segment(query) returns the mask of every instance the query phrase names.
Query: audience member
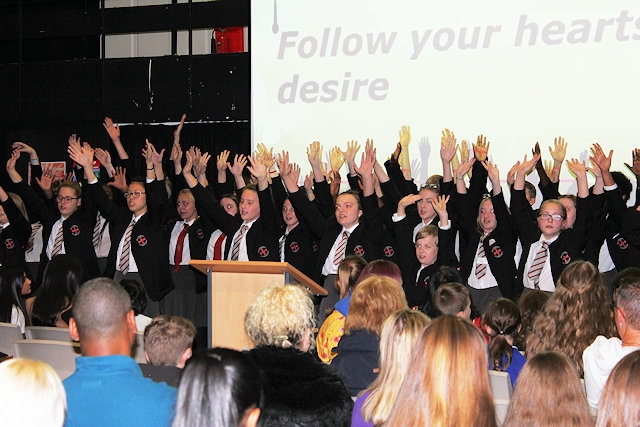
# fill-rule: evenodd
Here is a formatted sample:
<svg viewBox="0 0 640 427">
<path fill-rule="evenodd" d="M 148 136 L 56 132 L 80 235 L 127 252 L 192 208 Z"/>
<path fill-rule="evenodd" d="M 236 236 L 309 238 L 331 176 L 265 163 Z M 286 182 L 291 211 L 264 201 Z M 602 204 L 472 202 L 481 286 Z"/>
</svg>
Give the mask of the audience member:
<svg viewBox="0 0 640 427">
<path fill-rule="evenodd" d="M 380 343 L 380 372 L 375 381 L 365 390 L 361 393 L 355 401 L 351 424 L 352 427 L 359 427 L 379 425 L 386 421 L 390 411 L 397 399 L 401 398 L 398 393 L 401 385 L 409 370 L 409 364 L 414 347 L 423 331 L 430 321 L 428 317 L 418 311 L 407 309 L 402 309 L 391 314 L 383 324 Z"/>
<path fill-rule="evenodd" d="M 262 290 L 248 309 L 245 318 L 245 329 L 256 347 L 248 353 L 258 366 L 263 376 L 264 384 L 264 405 L 261 409 L 260 424 L 265 427 L 292 425 L 303 425 L 323 427 L 349 426 L 353 404 L 346 385 L 340 376 L 309 352 L 313 342 L 312 337 L 315 320 L 313 302 L 305 289 L 297 285 L 271 285 Z"/>
<path fill-rule="evenodd" d="M 534 290 L 522 294 L 518 300 L 518 306 L 521 316 L 521 328 L 515 339 L 515 345 L 522 351 L 526 351 L 526 341 L 532 330 L 535 318 L 542 310 L 550 295 L 549 293 L 539 290 Z"/>
<path fill-rule="evenodd" d="M 573 426 L 577 427 L 592 426 L 593 422 L 584 393 L 584 389 L 580 381 L 573 362 L 563 354 L 551 351 L 539 353 L 529 359 L 520 373 L 516 388 L 510 402 L 507 414 L 503 426 L 507 427 L 524 426 L 538 427 L 553 426 Z"/>
<path fill-rule="evenodd" d="M 65 390 L 59 377 L 52 367 L 41 361 L 32 360 L 20 358 L 16 358 L 0 363 L 0 402 L 2 402 L 2 425 L 13 426 L 38 427 L 44 425 L 52 427 L 62 427 L 65 421 L 66 401 Z"/>
<path fill-rule="evenodd" d="M 370 385 L 376 379 L 379 368 L 380 338 L 383 323 L 390 314 L 402 308 L 408 308 L 404 292 L 400 284 L 391 278 L 383 276 L 372 276 L 357 284 L 353 293 L 348 314 L 345 321 L 345 332 L 336 349 L 337 354 L 331 365 L 346 379 L 351 395 L 355 396 Z"/>
<path fill-rule="evenodd" d="M 335 356 L 333 350 L 338 344 L 341 338 L 344 334 L 344 324 L 348 311 L 353 290 L 362 270 L 367 264 L 364 258 L 354 255 L 348 255 L 340 264 L 338 268 L 338 277 L 336 281 L 336 285 L 339 289 L 340 300 L 336 303 L 335 308 L 323 323 L 316 337 L 316 346 L 319 358 L 326 363 L 330 363 Z"/>
<path fill-rule="evenodd" d="M 569 357 L 574 363 L 579 375 L 583 375 L 582 354 L 585 348 L 593 342 L 598 335 L 608 338 L 616 335 L 614 316 L 608 301 L 608 295 L 603 283 L 601 275 L 597 269 L 589 261 L 575 261 L 565 268 L 557 282 L 556 291 L 552 294 L 534 323 L 532 333 L 528 336 L 526 349 L 529 358 L 542 351 L 557 351 Z"/>
<path fill-rule="evenodd" d="M 22 334 L 25 334 L 25 327 L 30 324 L 25 301 L 23 296 L 29 293 L 31 281 L 21 268 L 6 266 L 0 266 L 0 322 L 15 324 L 19 326 Z"/>
<path fill-rule="evenodd" d="M 584 350 L 583 354 L 584 374 L 585 386 L 589 405 L 593 411 L 597 411 L 600 395 L 611 372 L 616 365 L 623 357 L 632 352 L 640 349 L 640 274 L 630 275 L 634 272 L 628 272 L 626 268 L 619 274 L 625 276 L 624 280 L 613 280 L 621 284 L 614 290 L 614 299 L 615 307 L 614 311 L 616 328 L 620 338 L 614 336 L 609 338 L 601 335 L 596 337 L 595 341 Z"/>
<path fill-rule="evenodd" d="M 414 349 L 410 364 L 412 373 L 406 376 L 398 393 L 399 397 L 392 408 L 385 426 L 480 426 L 484 427 L 496 425 L 495 409 L 491 392 L 487 367 L 488 362 L 485 342 L 479 330 L 468 321 L 454 316 L 445 315 L 433 320 L 424 331 Z"/>
<path fill-rule="evenodd" d="M 259 421 L 262 403 L 262 379 L 258 368 L 250 357 L 246 353 L 224 348 L 214 348 L 191 359 L 184 371 L 178 392 L 175 417 L 172 426 L 177 427 L 255 427 Z"/>
<path fill-rule="evenodd" d="M 150 324 L 153 319 L 143 314 L 147 304 L 145 292 L 143 285 L 138 280 L 124 279 L 120 282 L 120 284 L 130 296 L 131 300 L 132 308 L 134 311 L 137 329 L 139 332 L 143 332 L 148 324 Z"/>
<path fill-rule="evenodd" d="M 466 320 L 470 320 L 471 310 L 471 303 L 469 289 L 460 283 L 453 282 L 440 285 L 433 296 L 433 309 L 432 314 L 434 318 L 444 315 L 451 315 L 460 317 Z"/>
<path fill-rule="evenodd" d="M 148 363 L 140 365 L 143 375 L 157 382 L 165 382 L 171 386 L 177 387 L 184 367 L 187 361 L 192 355 L 192 347 L 196 332 L 195 327 L 191 321 L 185 318 L 178 316 L 161 315 L 153 319 L 145 329 L 144 334 L 144 352 Z"/>
<path fill-rule="evenodd" d="M 107 278 L 96 278 L 82 285 L 73 299 L 73 316 L 68 324 L 72 339 L 79 342 L 83 356 L 76 359 L 76 371 L 64 381 L 68 404 L 66 427 L 93 425 L 98 426 L 169 426 L 173 419 L 177 390 L 173 387 L 144 378 L 137 364 L 130 356 L 136 330 L 135 320 L 129 296 L 120 285 Z"/>
<path fill-rule="evenodd" d="M 22 200 L 17 194 L 5 192 L 4 188 L 0 186 L 0 265 L 25 266 L 25 252 L 31 232 L 31 228 L 29 223 L 25 206 Z"/>
<path fill-rule="evenodd" d="M 634 351 L 620 360 L 611 373 L 604 388 L 600 401 L 598 414 L 596 422 L 596 427 L 630 426 L 637 426 L 640 422 L 640 351 Z"/>
<path fill-rule="evenodd" d="M 26 301 L 26 306 L 32 324 L 36 326 L 46 326 L 67 327 L 71 316 L 72 299 L 81 283 L 83 267 L 80 260 L 70 255 L 59 254 L 48 262 L 43 275 L 41 284 L 35 294 Z"/>
<path fill-rule="evenodd" d="M 514 340 L 521 327 L 521 320 L 519 311 L 517 305 L 511 300 L 504 298 L 499 298 L 489 304 L 482 318 L 482 324 L 486 334 L 490 337 L 489 350 L 489 369 L 509 373 L 510 379 L 514 388 L 519 374 L 526 361 L 526 359 L 514 345 Z"/>
</svg>

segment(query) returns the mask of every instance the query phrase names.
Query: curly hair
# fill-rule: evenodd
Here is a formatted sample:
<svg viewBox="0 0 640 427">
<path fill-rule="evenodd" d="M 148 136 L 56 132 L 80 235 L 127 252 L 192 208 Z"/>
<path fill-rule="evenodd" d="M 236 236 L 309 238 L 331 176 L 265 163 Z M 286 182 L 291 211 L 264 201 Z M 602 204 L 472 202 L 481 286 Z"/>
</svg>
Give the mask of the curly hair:
<svg viewBox="0 0 640 427">
<path fill-rule="evenodd" d="M 311 347 L 316 343 L 312 338 L 312 332 L 315 326 L 314 306 L 309 294 L 303 287 L 296 285 L 273 284 L 263 289 L 249 307 L 245 316 L 245 330 L 255 345 L 262 345 L 288 348 L 293 347 L 300 348 L 306 338 L 310 339 Z"/>
<path fill-rule="evenodd" d="M 575 261 L 565 268 L 557 281 L 556 290 L 534 321 L 533 329 L 527 339 L 526 351 L 528 357 L 543 351 L 557 351 L 569 357 L 574 363 L 580 376 L 583 376 L 583 367 L 582 354 L 585 348 L 591 344 L 598 335 L 602 335 L 608 338 L 617 335 L 613 311 L 609 303 L 609 298 L 600 273 L 594 265 L 587 261 Z"/>
<path fill-rule="evenodd" d="M 533 329 L 534 320 L 542 310 L 549 298 L 549 294 L 547 292 L 540 290 L 531 290 L 533 291 L 523 293 L 519 298 L 517 303 L 521 316 L 521 322 L 522 326 L 519 332 L 516 336 L 514 342 L 517 348 L 522 351 L 526 351 L 526 340 Z"/>
</svg>

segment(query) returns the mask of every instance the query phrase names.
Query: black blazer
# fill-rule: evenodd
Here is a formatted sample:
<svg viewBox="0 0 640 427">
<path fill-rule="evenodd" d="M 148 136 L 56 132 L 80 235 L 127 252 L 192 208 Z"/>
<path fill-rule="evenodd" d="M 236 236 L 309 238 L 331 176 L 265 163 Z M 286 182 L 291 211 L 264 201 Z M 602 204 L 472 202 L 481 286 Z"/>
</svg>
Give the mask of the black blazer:
<svg viewBox="0 0 640 427">
<path fill-rule="evenodd" d="M 62 222 L 65 253 L 79 259 L 83 267 L 83 282 L 100 275 L 99 268 L 92 241 L 95 222 L 95 217 L 91 218 L 79 209 Z M 40 257 L 38 279 L 41 280 L 49 260 L 46 253 L 47 243 L 50 237 L 53 224 L 61 218 L 57 207 L 49 207 L 34 191 L 25 181 L 15 184 L 15 189 L 33 214 L 36 220 L 40 220 L 43 226 L 42 230 L 43 248 Z"/>
<path fill-rule="evenodd" d="M 274 208 L 269 188 L 263 191 L 258 191 L 261 214 L 248 231 L 246 237 L 247 253 L 250 261 L 279 261 L 277 229 Z M 242 225 L 243 221 L 239 213 L 234 216 L 230 215 L 220 206 L 218 201 L 212 193 L 199 184 L 191 189 L 194 195 L 199 211 L 203 208 L 203 213 L 207 215 L 224 234 L 228 236 L 225 247 L 224 259 L 228 259 L 228 255 L 231 249 L 233 237 L 237 231 Z"/>
<path fill-rule="evenodd" d="M 10 224 L 2 230 L 0 238 L 0 263 L 3 265 L 24 267 L 26 265 L 24 251 L 31 233 L 31 228 L 29 223 L 21 214 L 11 197 L 6 201 L 0 203 Z"/>
<path fill-rule="evenodd" d="M 298 215 L 302 215 L 314 234 L 320 237 L 318 244 L 317 260 L 311 278 L 317 283 L 322 284 L 322 268 L 328 256 L 335 241 L 342 230 L 342 226 L 337 221 L 334 215 L 326 219 L 322 214 L 307 198 L 303 191 L 290 192 L 290 200 Z M 379 239 L 382 233 L 381 220 L 377 203 L 377 198 L 375 194 L 361 199 L 363 214 L 360 219 L 360 225 L 350 234 L 345 251 L 346 256 L 353 254 L 362 256 L 369 262 L 380 258 L 381 251 Z"/>
<path fill-rule="evenodd" d="M 503 191 L 499 194 L 491 197 L 498 226 L 484 238 L 483 245 L 489 266 L 487 273 L 493 275 L 497 282 L 502 296 L 515 301 L 521 293 L 523 288 L 522 281 L 518 281 L 516 264 L 514 258 L 517 239 L 513 225 L 504 198 Z M 476 227 L 477 211 L 468 206 L 468 199 L 465 194 L 458 195 L 461 223 L 460 221 L 461 233 L 466 235 L 464 247 L 460 248 L 460 271 L 462 279 L 467 281 L 471 274 L 474 274 L 474 261 L 481 235 Z"/>
<path fill-rule="evenodd" d="M 555 241 L 549 245 L 549 258 L 554 285 L 564 269 L 570 262 L 583 259 L 583 252 L 586 242 L 586 219 L 587 199 L 578 197 L 576 209 L 576 220 L 572 229 L 563 229 Z M 524 271 L 529 253 L 530 246 L 540 238 L 541 233 L 537 225 L 531 224 L 531 207 L 526 199 L 525 190 L 511 190 L 511 212 L 522 246 L 522 254 L 518 270 L 518 281 L 522 283 L 526 272 Z"/>
<path fill-rule="evenodd" d="M 170 273 L 168 259 L 168 239 L 163 226 L 167 221 L 166 215 L 170 212 L 167 201 L 165 184 L 156 180 L 145 185 L 148 211 L 137 221 L 133 229 L 131 240 L 131 251 L 135 260 L 146 291 L 150 298 L 154 301 L 159 301 L 174 288 Z M 101 213 L 110 222 L 111 242 L 111 247 L 107 261 L 106 276 L 113 277 L 116 270 L 118 246 L 132 218 L 132 212 L 126 207 L 117 206 L 109 200 L 99 184 L 88 184 L 93 200 Z"/>
</svg>

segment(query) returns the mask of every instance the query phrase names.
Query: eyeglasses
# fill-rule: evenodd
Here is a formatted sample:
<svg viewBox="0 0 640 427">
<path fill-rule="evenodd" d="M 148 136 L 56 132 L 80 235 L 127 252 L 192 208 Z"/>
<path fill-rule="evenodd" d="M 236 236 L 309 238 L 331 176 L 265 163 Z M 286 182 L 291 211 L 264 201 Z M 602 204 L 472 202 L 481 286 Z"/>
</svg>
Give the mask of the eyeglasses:
<svg viewBox="0 0 640 427">
<path fill-rule="evenodd" d="M 565 219 L 565 217 L 559 214 L 554 214 L 542 213 L 537 216 L 543 220 L 548 221 L 549 219 L 553 219 L 555 221 L 560 221 Z"/>
<path fill-rule="evenodd" d="M 436 184 L 430 183 L 425 183 L 420 186 L 420 189 L 429 189 L 436 190 L 440 187 Z"/>
<path fill-rule="evenodd" d="M 132 198 L 136 199 L 140 197 L 142 194 L 146 194 L 146 192 L 142 192 L 136 191 L 134 192 L 125 192 L 124 195 L 127 198 Z"/>
<path fill-rule="evenodd" d="M 77 197 L 63 196 L 57 196 L 56 199 L 59 202 L 65 201 L 66 202 L 72 202 L 70 201 L 75 200 L 80 199 Z"/>
</svg>

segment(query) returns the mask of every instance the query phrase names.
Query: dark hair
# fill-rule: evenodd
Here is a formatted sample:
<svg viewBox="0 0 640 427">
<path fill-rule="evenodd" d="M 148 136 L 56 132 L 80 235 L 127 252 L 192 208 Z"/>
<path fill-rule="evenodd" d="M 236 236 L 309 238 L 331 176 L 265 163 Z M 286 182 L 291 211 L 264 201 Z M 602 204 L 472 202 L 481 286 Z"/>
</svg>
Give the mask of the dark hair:
<svg viewBox="0 0 640 427">
<path fill-rule="evenodd" d="M 132 309 L 133 309 L 136 316 L 144 312 L 147 305 L 145 290 L 142 284 L 136 280 L 128 279 L 122 279 L 120 284 L 130 296 Z"/>
<path fill-rule="evenodd" d="M 640 268 L 636 267 L 628 267 L 619 272 L 615 277 L 613 281 L 613 287 L 614 291 L 624 284 L 634 283 L 640 280 Z"/>
<path fill-rule="evenodd" d="M 448 283 L 462 283 L 462 279 L 458 271 L 455 267 L 443 265 L 438 268 L 436 272 L 431 278 L 430 285 L 433 286 L 434 292 L 443 284 Z"/>
<path fill-rule="evenodd" d="M 532 329 L 535 318 L 542 310 L 543 307 L 549 298 L 549 294 L 541 290 L 532 290 L 521 295 L 517 303 L 521 317 L 521 322 L 522 326 L 515 339 L 515 344 L 519 350 L 524 351 L 526 350 L 526 339 Z"/>
<path fill-rule="evenodd" d="M 24 281 L 24 272 L 21 268 L 6 266 L 0 267 L 0 322 L 11 323 L 11 318 L 12 308 L 14 305 L 23 313 L 25 320 L 28 326 L 29 322 L 25 302 L 22 296 L 22 289 Z"/>
<path fill-rule="evenodd" d="M 349 291 L 353 289 L 356 285 L 362 272 L 367 266 L 367 261 L 363 257 L 355 255 L 347 255 L 340 263 L 338 267 L 338 272 L 342 271 L 348 273 L 349 277 L 349 282 L 343 284 Z"/>
<path fill-rule="evenodd" d="M 444 315 L 449 315 L 456 316 L 460 311 L 464 311 L 469 303 L 470 295 L 468 288 L 460 283 L 453 282 L 441 285 L 434 294 L 433 299 L 433 314 L 435 318 Z"/>
<path fill-rule="evenodd" d="M 220 201 L 224 198 L 228 198 L 232 200 L 235 204 L 237 209 L 239 206 L 239 201 L 237 195 L 236 195 L 232 193 L 226 193 L 220 197 Z"/>
<path fill-rule="evenodd" d="M 106 277 L 98 277 L 85 282 L 78 290 L 72 301 L 73 307 L 73 318 L 76 323 L 81 342 L 108 340 L 128 331 L 122 326 L 127 323 L 127 315 L 132 311 L 130 297 L 123 288 L 111 279 Z"/>
<path fill-rule="evenodd" d="M 205 354 L 194 357 L 188 363 L 182 375 L 178 392 L 175 417 L 172 425 L 176 427 L 221 426 L 219 427 L 239 426 L 247 410 L 262 406 L 262 381 L 260 372 L 255 363 L 247 354 L 226 348 L 214 348 L 208 350 Z"/>
<path fill-rule="evenodd" d="M 34 302 L 32 310 L 32 323 L 37 326 L 55 326 L 58 315 L 71 306 L 71 302 L 81 282 L 82 274 L 83 271 L 81 262 L 75 257 L 70 255 L 62 254 L 52 258 L 47 265 L 44 271 L 42 282 Z"/>
<path fill-rule="evenodd" d="M 528 181 L 525 181 L 525 193 L 528 199 L 531 197 L 535 198 L 536 196 L 537 198 L 537 190 L 535 185 Z"/>
<path fill-rule="evenodd" d="M 615 183 L 620 190 L 621 194 L 624 198 L 625 201 L 629 199 L 632 190 L 632 186 L 631 182 L 628 177 L 621 172 L 617 171 L 611 171 L 611 175 Z"/>
<path fill-rule="evenodd" d="M 482 319 L 483 324 L 493 330 L 489 334 L 491 338 L 489 345 L 489 363 L 492 369 L 498 371 L 505 371 L 510 365 L 514 350 L 507 340 L 507 336 L 514 337 L 517 333 L 521 322 L 521 318 L 519 310 L 516 304 L 511 300 L 504 298 L 499 298 L 488 305 Z"/>
</svg>

